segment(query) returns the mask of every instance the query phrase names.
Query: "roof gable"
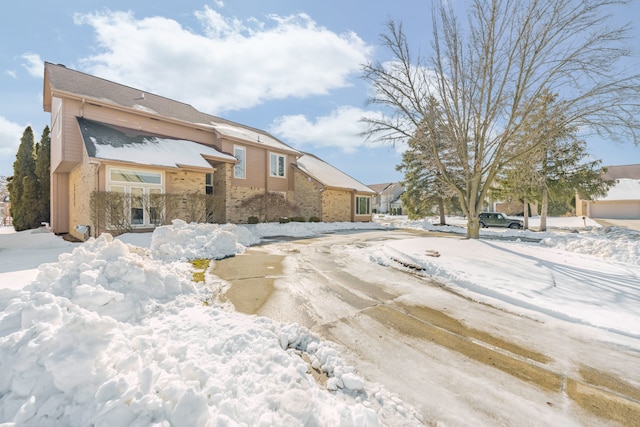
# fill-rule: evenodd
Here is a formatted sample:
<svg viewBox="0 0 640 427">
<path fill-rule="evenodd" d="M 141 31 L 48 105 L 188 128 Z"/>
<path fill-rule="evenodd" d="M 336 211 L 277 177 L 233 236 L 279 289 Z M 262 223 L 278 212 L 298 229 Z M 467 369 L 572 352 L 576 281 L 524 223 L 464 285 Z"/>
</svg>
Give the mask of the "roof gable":
<svg viewBox="0 0 640 427">
<path fill-rule="evenodd" d="M 297 161 L 297 167 L 302 171 L 322 184 L 327 187 L 344 189 L 356 191 L 362 193 L 376 193 L 372 189 L 313 155 L 305 152 Z"/>
<path fill-rule="evenodd" d="M 156 116 L 188 123 L 201 127 L 207 127 L 224 136 L 243 140 L 258 145 L 264 145 L 272 149 L 298 154 L 299 152 L 276 138 L 265 131 L 240 124 L 201 112 L 189 104 L 184 103 L 74 70 L 61 65 L 45 62 L 45 86 L 43 103 L 46 111 L 50 111 L 52 90 L 72 95 L 106 105 L 111 105 L 135 111 L 147 115 Z"/>
</svg>

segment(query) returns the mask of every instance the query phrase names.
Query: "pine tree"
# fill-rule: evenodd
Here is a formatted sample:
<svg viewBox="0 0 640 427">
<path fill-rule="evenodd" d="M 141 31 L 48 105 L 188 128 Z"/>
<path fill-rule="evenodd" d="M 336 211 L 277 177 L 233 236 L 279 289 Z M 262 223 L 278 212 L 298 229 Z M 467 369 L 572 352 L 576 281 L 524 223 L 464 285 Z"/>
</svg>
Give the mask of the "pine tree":
<svg viewBox="0 0 640 427">
<path fill-rule="evenodd" d="M 20 231 L 36 227 L 38 225 L 37 220 L 36 208 L 37 204 L 37 187 L 35 177 L 34 142 L 33 132 L 30 126 L 25 129 L 23 134 L 14 165 L 14 174 L 9 184 L 9 188 L 11 203 L 11 214 L 15 230 Z"/>
<path fill-rule="evenodd" d="M 439 104 L 435 98 L 431 97 L 425 109 L 427 111 L 420 127 L 408 141 L 408 149 L 403 153 L 402 162 L 396 169 L 405 173 L 403 183 L 405 190 L 401 198 L 410 218 L 420 218 L 428 215 L 437 207 L 440 218 L 440 225 L 446 225 L 445 214 L 445 205 L 449 207 L 455 204 L 457 197 L 452 181 L 459 180 L 454 171 L 459 170 L 454 163 L 453 156 L 448 152 L 447 137 L 442 125 L 443 119 Z M 439 171 L 437 162 L 445 162 L 450 164 L 451 173 L 445 177 Z"/>
<path fill-rule="evenodd" d="M 587 161 L 586 142 L 577 138 L 575 127 L 568 126 L 565 119 L 555 107 L 557 96 L 547 92 L 534 101 L 535 105 L 530 109 L 533 113 L 521 126 L 522 131 L 517 137 L 521 145 L 531 144 L 533 148 L 505 167 L 501 178 L 498 182 L 496 194 L 508 200 L 528 200 L 538 200 L 541 205 L 540 231 L 545 231 L 547 214 L 564 215 L 572 209 L 571 203 L 577 191 L 586 198 L 606 194 L 611 182 L 602 180 L 601 176 L 604 171 L 600 166 L 601 161 Z M 531 141 L 536 139 L 543 142 Z"/>
<path fill-rule="evenodd" d="M 50 131 L 48 126 L 44 127 L 40 142 L 37 146 L 36 154 L 35 173 L 37 181 L 38 207 L 38 223 L 46 222 L 50 223 Z"/>
</svg>

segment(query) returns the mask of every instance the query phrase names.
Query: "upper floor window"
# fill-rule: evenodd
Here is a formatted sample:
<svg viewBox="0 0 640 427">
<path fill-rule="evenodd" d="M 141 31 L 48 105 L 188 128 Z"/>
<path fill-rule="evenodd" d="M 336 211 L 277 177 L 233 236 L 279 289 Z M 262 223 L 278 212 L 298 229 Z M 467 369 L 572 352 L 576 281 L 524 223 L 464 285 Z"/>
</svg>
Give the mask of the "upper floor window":
<svg viewBox="0 0 640 427">
<path fill-rule="evenodd" d="M 270 176 L 275 177 L 284 177 L 286 176 L 285 172 L 286 168 L 285 169 L 286 161 L 286 156 L 281 154 L 271 153 L 270 156 Z"/>
<path fill-rule="evenodd" d="M 234 167 L 234 178 L 245 179 L 246 175 L 246 148 L 239 146 L 234 146 L 234 157 L 238 160 Z"/>
<path fill-rule="evenodd" d="M 368 197 L 360 196 L 356 196 L 356 215 L 369 215 L 371 211 L 370 210 L 370 206 L 371 198 L 367 196 Z"/>
</svg>

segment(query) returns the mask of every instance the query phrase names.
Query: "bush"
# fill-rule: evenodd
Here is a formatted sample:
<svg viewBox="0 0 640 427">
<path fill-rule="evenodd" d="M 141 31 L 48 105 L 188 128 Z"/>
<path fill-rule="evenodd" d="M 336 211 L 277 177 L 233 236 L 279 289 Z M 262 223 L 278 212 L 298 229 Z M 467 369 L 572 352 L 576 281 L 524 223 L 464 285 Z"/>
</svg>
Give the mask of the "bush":
<svg viewBox="0 0 640 427">
<path fill-rule="evenodd" d="M 306 222 L 306 221 L 305 217 L 301 216 L 293 216 L 295 217 L 291 217 L 290 220 L 292 222 Z"/>
<path fill-rule="evenodd" d="M 248 219 L 247 223 L 250 224 L 255 224 L 259 223 L 259 218 L 256 216 L 250 216 Z"/>
<path fill-rule="evenodd" d="M 309 218 L 309 222 L 321 222 L 320 218 L 315 216 L 313 216 Z"/>
<path fill-rule="evenodd" d="M 250 214 L 268 222 L 277 220 L 282 217 L 289 217 L 297 214 L 297 210 L 294 204 L 288 201 L 283 193 L 273 192 L 259 193 L 247 199 L 246 199 L 241 203 L 240 207 L 244 209 Z"/>
</svg>

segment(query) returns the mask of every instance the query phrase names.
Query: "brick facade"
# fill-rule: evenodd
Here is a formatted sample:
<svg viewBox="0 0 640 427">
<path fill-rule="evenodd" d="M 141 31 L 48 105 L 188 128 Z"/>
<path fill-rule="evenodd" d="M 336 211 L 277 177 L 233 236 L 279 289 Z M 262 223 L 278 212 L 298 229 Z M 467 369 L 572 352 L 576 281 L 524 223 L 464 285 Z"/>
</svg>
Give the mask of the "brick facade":
<svg viewBox="0 0 640 427">
<path fill-rule="evenodd" d="M 78 239 L 83 240 L 83 235 L 74 228 L 78 225 L 85 225 L 92 226 L 91 211 L 91 194 L 98 189 L 98 171 L 99 165 L 87 162 L 81 163 L 69 173 L 69 187 L 70 191 L 69 200 L 69 234 Z"/>
<path fill-rule="evenodd" d="M 320 218 L 322 215 L 322 196 L 323 186 L 315 180 L 298 170 L 294 168 L 293 172 L 294 176 L 294 183 L 293 202 L 299 210 L 299 215 L 304 217 L 308 220 L 309 218 L 314 216 Z"/>
<path fill-rule="evenodd" d="M 322 192 L 322 215 L 321 220 L 324 222 L 335 222 L 350 221 L 352 220 L 351 215 L 352 196 L 351 192 L 334 190 L 326 190 Z"/>
</svg>

